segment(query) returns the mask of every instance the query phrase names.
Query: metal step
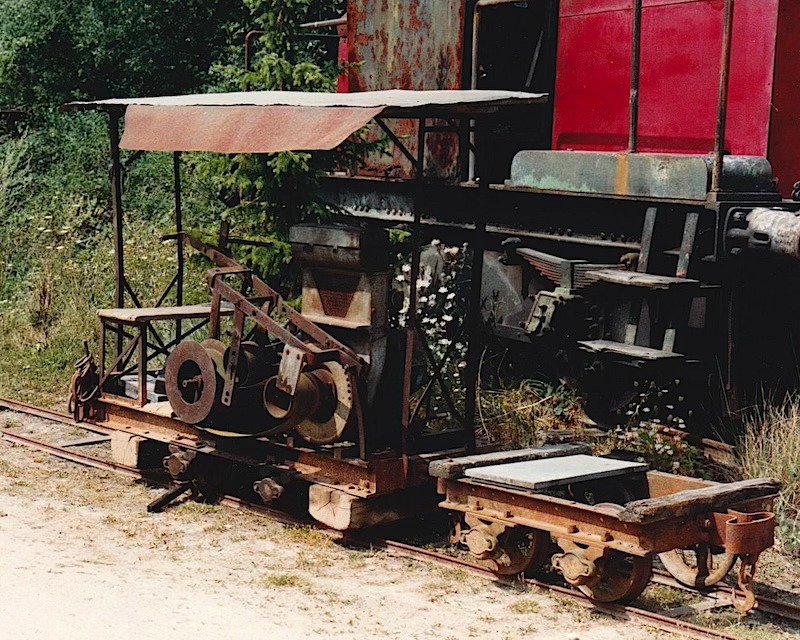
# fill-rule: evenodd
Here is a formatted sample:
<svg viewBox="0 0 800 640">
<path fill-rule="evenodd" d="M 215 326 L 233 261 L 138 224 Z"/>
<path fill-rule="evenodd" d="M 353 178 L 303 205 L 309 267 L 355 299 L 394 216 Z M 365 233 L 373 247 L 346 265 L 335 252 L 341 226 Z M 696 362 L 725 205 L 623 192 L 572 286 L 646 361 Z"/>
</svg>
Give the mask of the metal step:
<svg viewBox="0 0 800 640">
<path fill-rule="evenodd" d="M 679 287 L 683 290 L 692 288 L 697 289 L 702 284 L 697 280 L 628 271 L 610 270 L 606 269 L 587 272 L 586 276 L 596 282 L 604 282 L 616 285 L 631 286 L 653 290 L 671 290 Z"/>
<path fill-rule="evenodd" d="M 675 353 L 652 348 L 606 340 L 598 340 L 594 341 L 583 341 L 577 342 L 581 349 L 593 353 L 612 354 L 626 357 L 632 359 L 653 361 L 683 358 L 683 354 Z"/>
</svg>

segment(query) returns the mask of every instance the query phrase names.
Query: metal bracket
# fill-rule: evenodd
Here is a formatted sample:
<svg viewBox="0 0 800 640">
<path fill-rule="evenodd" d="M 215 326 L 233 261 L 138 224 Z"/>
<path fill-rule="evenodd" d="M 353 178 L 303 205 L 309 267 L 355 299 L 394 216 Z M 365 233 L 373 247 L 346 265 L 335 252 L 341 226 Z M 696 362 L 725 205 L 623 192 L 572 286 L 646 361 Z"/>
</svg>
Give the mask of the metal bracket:
<svg viewBox="0 0 800 640">
<path fill-rule="evenodd" d="M 573 586 L 593 586 L 602 578 L 601 571 L 596 562 L 609 551 L 606 547 L 593 546 L 583 547 L 566 538 L 557 538 L 557 543 L 564 553 L 553 555 L 552 564 L 554 568 L 561 572 L 566 581 Z"/>
<path fill-rule="evenodd" d="M 279 367 L 277 383 L 278 388 L 291 396 L 295 395 L 297 385 L 301 374 L 306 362 L 306 351 L 286 344 L 284 349 Z"/>
<path fill-rule="evenodd" d="M 726 552 L 735 555 L 746 555 L 757 556 L 774 544 L 775 514 L 768 512 L 742 513 L 730 509 L 727 514 L 714 513 L 714 522 L 717 534 L 721 540 Z"/>
<path fill-rule="evenodd" d="M 245 313 L 237 307 L 234 314 L 231 343 L 228 361 L 221 399 L 221 403 L 227 407 L 231 406 L 236 379 L 236 375 L 241 348 L 241 344 L 244 330 Z"/>
</svg>

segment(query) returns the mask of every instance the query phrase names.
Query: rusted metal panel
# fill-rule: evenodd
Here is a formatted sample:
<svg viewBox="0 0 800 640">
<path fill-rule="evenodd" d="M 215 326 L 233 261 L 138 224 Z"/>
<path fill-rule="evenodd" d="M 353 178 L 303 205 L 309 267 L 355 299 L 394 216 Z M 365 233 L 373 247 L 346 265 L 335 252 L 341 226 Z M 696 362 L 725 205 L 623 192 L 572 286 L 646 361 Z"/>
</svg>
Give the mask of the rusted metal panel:
<svg viewBox="0 0 800 640">
<path fill-rule="evenodd" d="M 126 115 L 126 127 L 121 143 L 121 148 L 150 151 L 207 151 L 225 153 L 271 153 L 289 150 L 329 150 L 335 148 L 354 132 L 365 125 L 380 112 L 383 108 L 259 107 L 203 107 L 199 106 L 165 107 L 135 105 L 128 108 Z"/>
<path fill-rule="evenodd" d="M 708 195 L 711 158 L 706 155 L 655 154 L 645 153 L 636 154 L 589 151 L 549 151 L 528 150 L 517 153 L 512 165 L 509 186 L 529 188 L 546 191 L 586 193 L 687 201 L 704 201 Z M 765 158 L 754 156 L 727 156 L 724 161 L 723 188 L 748 192 L 774 193 L 773 175 L 769 163 Z"/>
<path fill-rule="evenodd" d="M 394 88 L 423 90 L 461 88 L 465 0 L 385 0 L 378 2 L 367 0 L 348 0 L 348 10 L 350 78 L 349 87 L 352 92 Z M 453 178 L 457 175 L 458 139 L 454 133 L 435 133 L 427 136 L 426 173 L 430 176 Z M 389 156 L 372 156 L 364 174 L 393 177 L 408 177 L 412 175 L 411 163 L 396 150 Z M 398 121 L 392 125 L 395 133 L 405 139 L 412 154 L 417 151 L 417 124 L 412 121 Z"/>
</svg>

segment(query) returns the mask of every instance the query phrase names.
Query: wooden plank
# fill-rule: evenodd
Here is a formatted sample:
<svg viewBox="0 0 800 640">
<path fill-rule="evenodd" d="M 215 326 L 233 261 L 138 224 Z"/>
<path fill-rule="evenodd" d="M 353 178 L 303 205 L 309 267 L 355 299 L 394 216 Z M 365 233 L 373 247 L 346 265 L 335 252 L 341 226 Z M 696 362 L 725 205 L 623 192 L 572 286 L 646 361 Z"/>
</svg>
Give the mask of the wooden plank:
<svg viewBox="0 0 800 640">
<path fill-rule="evenodd" d="M 102 436 L 92 436 L 68 441 L 60 443 L 58 446 L 65 448 L 70 447 L 74 447 L 89 446 L 111 441 L 111 436 L 104 435 Z"/>
<path fill-rule="evenodd" d="M 623 522 L 641 524 L 713 512 L 723 512 L 737 504 L 748 500 L 777 494 L 782 486 L 777 479 L 755 479 L 678 492 L 655 498 L 651 498 L 628 503 L 625 509 L 616 516 Z"/>
<path fill-rule="evenodd" d="M 439 498 L 433 490 L 412 490 L 368 498 L 359 497 L 325 485 L 313 484 L 309 486 L 309 514 L 316 520 L 336 530 L 342 531 L 362 529 L 395 522 L 405 519 L 417 517 L 436 510 Z"/>
<path fill-rule="evenodd" d="M 97 311 L 97 316 L 103 320 L 120 322 L 135 323 L 162 320 L 193 319 L 201 319 L 209 316 L 211 309 L 210 304 L 201 304 L 175 307 L 135 308 L 101 309 Z M 219 312 L 225 315 L 233 314 L 233 306 L 224 302 Z"/>
<path fill-rule="evenodd" d="M 491 466 L 500 464 L 584 454 L 591 454 L 591 447 L 584 443 L 566 443 L 555 445 L 548 445 L 537 448 L 497 452 L 432 461 L 429 467 L 429 474 L 434 477 L 454 480 L 463 477 L 467 469 Z"/>
<path fill-rule="evenodd" d="M 663 290 L 670 289 L 674 287 L 699 287 L 700 282 L 696 280 L 628 271 L 614 270 L 587 271 L 587 277 L 596 281 L 626 286 L 632 286 L 657 290 Z"/>
<path fill-rule="evenodd" d="M 597 340 L 595 341 L 579 341 L 578 344 L 584 350 L 594 353 L 609 353 L 636 359 L 647 360 L 653 361 L 666 359 L 683 358 L 682 354 L 660 350 L 642 346 L 606 340 Z"/>
<path fill-rule="evenodd" d="M 554 459 L 531 460 L 466 470 L 465 475 L 478 480 L 511 487 L 527 489 L 535 491 L 580 482 L 584 482 L 625 475 L 645 472 L 649 469 L 647 464 L 597 457 L 589 455 L 575 455 Z"/>
</svg>

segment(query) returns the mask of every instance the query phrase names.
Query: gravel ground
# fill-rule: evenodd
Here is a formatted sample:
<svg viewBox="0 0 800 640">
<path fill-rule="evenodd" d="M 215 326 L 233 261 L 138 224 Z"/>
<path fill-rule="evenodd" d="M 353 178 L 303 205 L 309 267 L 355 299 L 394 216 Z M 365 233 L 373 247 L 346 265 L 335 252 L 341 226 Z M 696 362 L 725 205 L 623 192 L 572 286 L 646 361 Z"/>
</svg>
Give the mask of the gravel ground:
<svg viewBox="0 0 800 640">
<path fill-rule="evenodd" d="M 638 640 L 665 636 L 631 624 L 622 623 L 537 590 L 501 586 L 468 573 L 391 556 L 383 552 L 366 552 L 342 547 L 317 530 L 281 525 L 258 515 L 229 508 L 186 502 L 161 514 L 148 514 L 144 506 L 161 492 L 111 473 L 82 467 L 0 440 L 0 616 L 4 637 L 25 640 L 31 638 L 191 638 L 195 640 L 252 638 L 311 639 L 481 639 Z M 0 416 L 0 426 L 56 442 L 87 435 L 83 432 L 26 416 Z M 92 453 L 102 453 L 104 446 L 95 446 Z"/>
</svg>

